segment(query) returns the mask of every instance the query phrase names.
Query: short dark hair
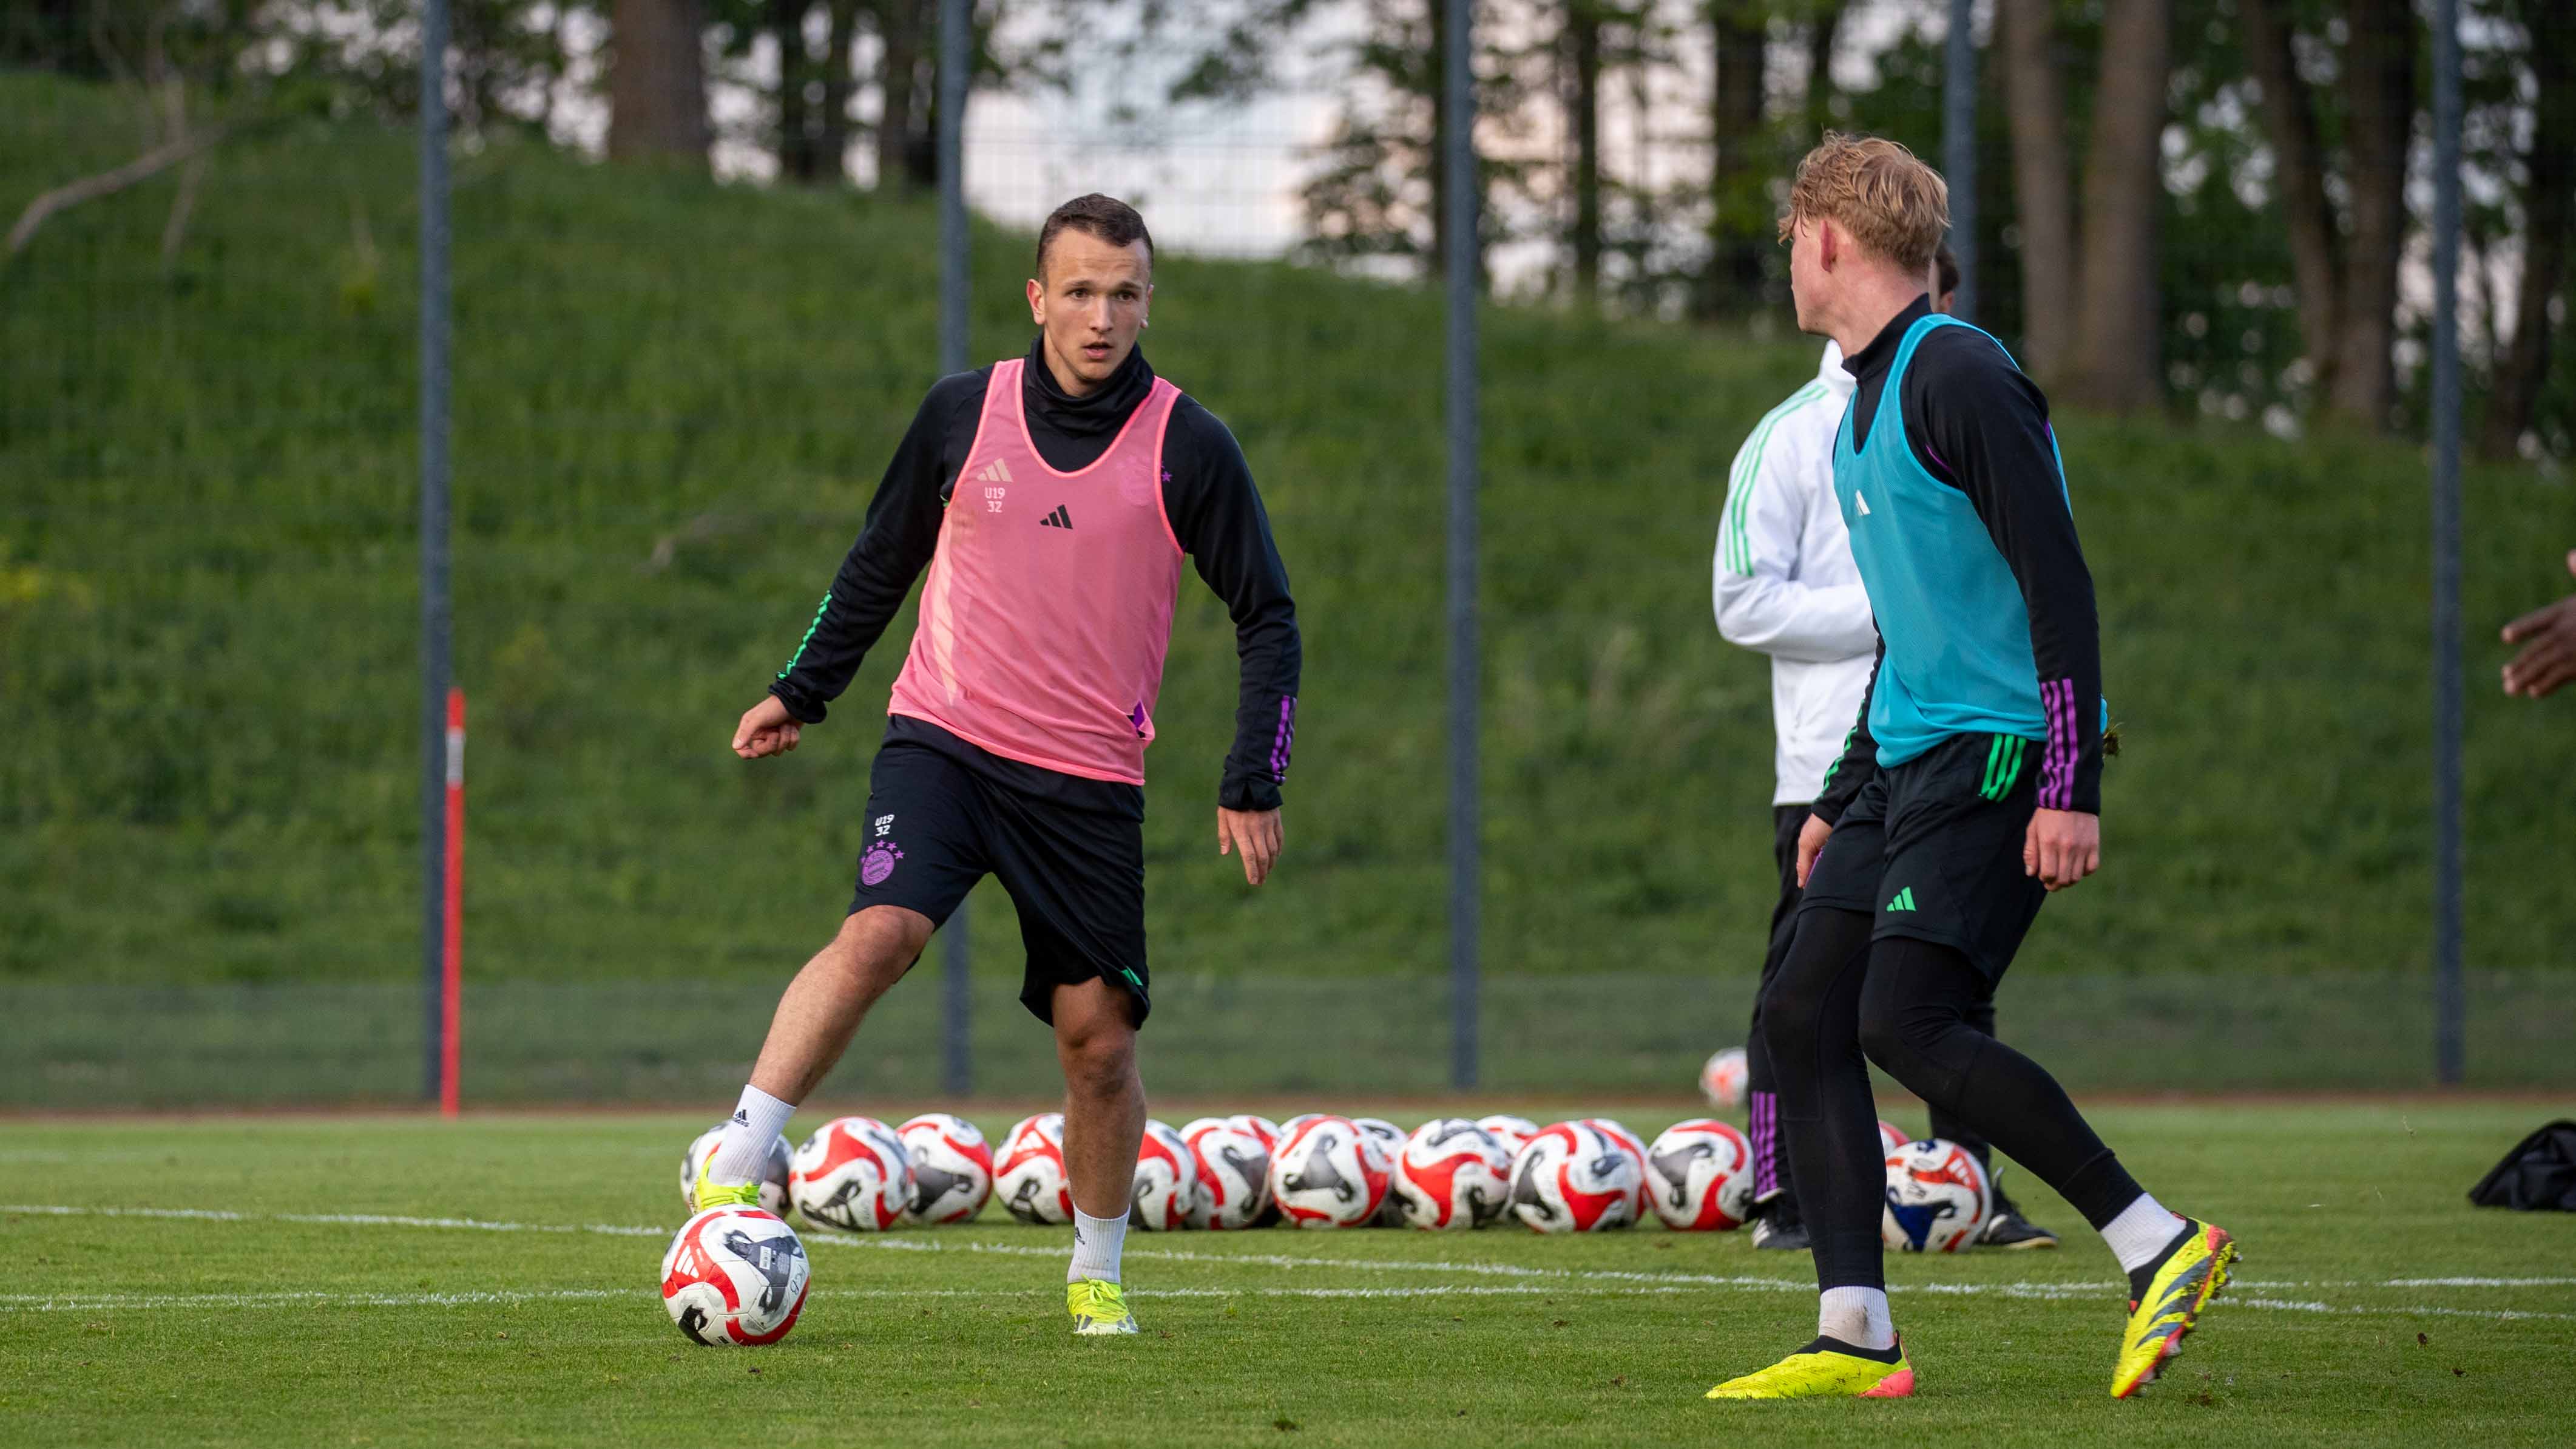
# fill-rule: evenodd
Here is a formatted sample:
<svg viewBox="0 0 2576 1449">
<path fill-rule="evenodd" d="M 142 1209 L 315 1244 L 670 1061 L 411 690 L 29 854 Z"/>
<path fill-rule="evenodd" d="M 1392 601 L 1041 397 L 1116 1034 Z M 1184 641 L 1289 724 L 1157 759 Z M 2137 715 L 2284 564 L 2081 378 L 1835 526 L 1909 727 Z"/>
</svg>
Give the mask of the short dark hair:
<svg viewBox="0 0 2576 1449">
<path fill-rule="evenodd" d="M 1944 244 L 1936 251 L 1935 262 L 1938 272 L 1937 292 L 1934 299 L 1937 303 L 1939 297 L 1953 293 L 1959 288 L 1962 275 L 1958 258 L 1948 245 Z"/>
<path fill-rule="evenodd" d="M 1071 226 L 1114 246 L 1126 246 L 1142 240 L 1150 263 L 1153 253 L 1153 242 L 1141 215 L 1125 202 L 1103 194 L 1091 193 L 1073 199 L 1056 208 L 1044 222 L 1039 236 L 1036 256 L 1037 276 L 1042 282 L 1045 277 L 1045 259 L 1050 245 L 1059 232 Z"/>
</svg>

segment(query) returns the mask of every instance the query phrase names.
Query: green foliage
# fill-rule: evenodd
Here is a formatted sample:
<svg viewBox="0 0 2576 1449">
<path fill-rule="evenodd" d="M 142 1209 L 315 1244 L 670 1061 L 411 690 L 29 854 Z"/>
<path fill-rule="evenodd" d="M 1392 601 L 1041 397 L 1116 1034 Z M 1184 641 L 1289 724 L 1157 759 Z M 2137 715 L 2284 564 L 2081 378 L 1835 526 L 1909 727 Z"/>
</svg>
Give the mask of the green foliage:
<svg viewBox="0 0 2576 1449">
<path fill-rule="evenodd" d="M 58 216 L 0 284 L 0 973 L 61 980 L 401 979 L 417 962 L 413 138 L 359 127 L 245 141 L 215 154 L 179 280 L 157 264 L 169 179 Z M 778 976 L 833 927 L 846 896 L 877 712 L 909 632 L 901 618 L 828 723 L 792 759 L 747 768 L 724 749 L 733 723 L 792 649 L 930 375 L 934 285 L 930 212 L 842 194 L 768 193 L 578 162 L 500 137 L 459 161 L 455 208 L 457 674 L 474 700 L 468 952 L 490 979 Z M 2108 783 L 2107 874 L 2050 907 L 2025 971 L 2413 970 L 2429 946 L 2424 464 L 2405 448 L 2065 418 L 2060 429 L 2102 598 L 2111 693 L 2130 740 Z M 1708 616 L 1709 538 L 1742 430 L 1812 370 L 1809 347 L 1505 307 L 1487 323 L 1484 463 L 1488 967 L 1499 972 L 1749 972 L 1771 904 L 1769 695 L 1763 661 L 1721 643 Z M 1232 635 L 1216 601 L 1184 587 L 1148 825 L 1156 963 L 1172 973 L 1429 974 L 1445 959 L 1442 466 L 1438 299 L 1311 270 L 1167 258 L 1153 358 L 1233 425 L 1262 480 L 1300 601 L 1309 661 L 1282 872 L 1258 893 L 1213 849 L 1210 804 L 1234 700 Z M 2565 495 L 2521 470 L 2472 472 L 2469 518 L 2471 961 L 2496 968 L 2563 968 L 2562 805 L 2544 788 L 2565 708 L 2498 698 L 2492 625 L 2564 588 Z M 59 79 L 5 77 L 0 193 L 23 196 L 124 155 L 116 101 Z M 979 232 L 975 356 L 1012 356 L 1025 344 L 1024 238 Z M 349 305 L 353 214 L 378 254 L 371 306 Z M 982 907 L 988 967 L 1016 971 L 1005 902 Z"/>
<path fill-rule="evenodd" d="M 16 1268 L 0 1322 L 0 1440 L 52 1446 L 351 1444 L 988 1443 L 1100 1446 L 1652 1445 L 1745 1442 L 1796 1448 L 1918 1442 L 2043 1449 L 2071 1444 L 2385 1447 L 2460 1442 L 2498 1449 L 2564 1445 L 2571 1374 L 2564 1217 L 2469 1208 L 2462 1191 L 2544 1113 L 2535 1103 L 2111 1107 L 2096 1117 L 2123 1160 L 2170 1202 L 2223 1223 L 2245 1243 L 2246 1263 L 2156 1386 L 2125 1403 L 2106 1394 L 2121 1309 L 2114 1267 L 2077 1216 L 2023 1173 L 2008 1179 L 2025 1210 L 2068 1237 L 2065 1251 L 1890 1256 L 1890 1297 L 1921 1387 L 1908 1403 L 1710 1404 L 1704 1390 L 1806 1341 L 1814 1286 L 1804 1257 L 1751 1250 L 1747 1234 L 1638 1231 L 1546 1239 L 1523 1231 L 1129 1234 L 1122 1273 L 1143 1333 L 1111 1344 L 1070 1337 L 1059 1279 L 1071 1232 L 1016 1226 L 996 1206 L 971 1225 L 858 1236 L 800 1225 L 812 1281 L 797 1327 L 774 1348 L 713 1352 L 683 1340 L 655 1296 L 657 1258 L 680 1221 L 677 1158 L 707 1114 L 13 1123 L 14 1202 L 71 1212 L 3 1211 Z M 1679 1102 L 1623 1113 L 1650 1134 L 1683 1111 Z M 1523 1099 L 1506 1105 L 1551 1121 L 1579 1104 Z M 1271 1110 L 1359 1105 L 1294 1099 Z"/>
</svg>

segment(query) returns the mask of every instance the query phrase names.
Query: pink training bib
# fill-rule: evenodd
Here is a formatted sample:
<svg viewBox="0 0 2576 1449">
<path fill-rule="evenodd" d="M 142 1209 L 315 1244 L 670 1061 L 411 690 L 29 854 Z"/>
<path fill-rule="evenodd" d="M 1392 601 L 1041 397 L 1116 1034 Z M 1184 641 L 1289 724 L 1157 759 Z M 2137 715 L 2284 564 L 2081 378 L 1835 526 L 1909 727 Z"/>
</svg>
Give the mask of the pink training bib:
<svg viewBox="0 0 2576 1449">
<path fill-rule="evenodd" d="M 994 754 L 1071 775 L 1140 785 L 1168 646 L 1183 553 L 1164 513 L 1161 459 L 1165 430 L 1181 391 L 1159 377 L 1103 456 L 1077 473 L 1060 473 L 1044 463 L 1026 431 L 1022 385 L 1024 359 L 995 364 L 974 441 L 944 515 L 909 654 L 892 690 L 890 712 L 930 722 Z"/>
</svg>

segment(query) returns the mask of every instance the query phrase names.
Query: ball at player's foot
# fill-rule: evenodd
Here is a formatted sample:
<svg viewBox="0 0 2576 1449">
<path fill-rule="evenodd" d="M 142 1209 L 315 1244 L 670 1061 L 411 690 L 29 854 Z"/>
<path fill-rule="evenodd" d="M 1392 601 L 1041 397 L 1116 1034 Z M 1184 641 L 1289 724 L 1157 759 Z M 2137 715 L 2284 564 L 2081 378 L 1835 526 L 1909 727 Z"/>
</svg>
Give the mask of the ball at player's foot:
<svg viewBox="0 0 2576 1449">
<path fill-rule="evenodd" d="M 1883 1155 L 1892 1156 L 1902 1151 L 1912 1140 L 1909 1134 L 1891 1122 L 1881 1119 L 1877 1124 L 1882 1141 Z"/>
<path fill-rule="evenodd" d="M 753 1346 L 777 1342 L 792 1329 L 806 1298 L 810 1267 L 800 1239 L 782 1218 L 764 1210 L 729 1205 L 693 1215 L 674 1237 L 661 1266 L 661 1292 L 667 1312 L 686 1337 L 705 1346 Z"/>
<path fill-rule="evenodd" d="M 782 1217 L 788 1209 L 792 1149 L 783 1135 L 775 1138 L 760 1174 L 759 1206 Z M 680 1187 L 684 1211 L 694 1213 L 696 1184 L 705 1162 L 717 1150 L 725 1131 L 725 1124 L 720 1123 L 695 1139 L 684 1153 L 681 1166 Z"/>
</svg>

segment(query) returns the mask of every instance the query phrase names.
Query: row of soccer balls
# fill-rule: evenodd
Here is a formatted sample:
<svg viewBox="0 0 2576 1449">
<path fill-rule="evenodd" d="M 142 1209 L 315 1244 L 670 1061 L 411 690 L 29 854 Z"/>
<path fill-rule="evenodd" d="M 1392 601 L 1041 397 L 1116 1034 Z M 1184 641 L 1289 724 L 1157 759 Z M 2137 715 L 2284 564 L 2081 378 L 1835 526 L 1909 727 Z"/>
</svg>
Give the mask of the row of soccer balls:
<svg viewBox="0 0 2576 1449">
<path fill-rule="evenodd" d="M 1282 1223 L 1319 1230 L 1375 1226 L 1464 1231 L 1509 1218 L 1544 1234 L 1604 1231 L 1655 1217 L 1674 1230 L 1729 1230 L 1746 1220 L 1755 1188 L 1750 1146 L 1741 1131 L 1722 1120 L 1693 1119 L 1670 1126 L 1649 1145 L 1611 1118 L 1576 1119 L 1545 1126 L 1509 1115 L 1434 1119 L 1409 1133 L 1382 1119 L 1309 1114 L 1277 1124 L 1253 1115 L 1199 1118 L 1176 1130 L 1159 1121 L 1148 1122 L 1133 1179 L 1130 1222 L 1148 1230 L 1236 1230 Z M 790 1205 L 812 1222 L 861 1233 L 971 1220 L 997 1195 L 1014 1218 L 1030 1224 L 1068 1224 L 1074 1212 L 1058 1112 L 1029 1116 L 1010 1129 L 997 1155 L 973 1123 L 932 1112 L 893 1126 L 863 1115 L 832 1119 L 793 1149 L 776 1140 L 761 1185 L 762 1206 L 783 1216 Z M 1981 1232 L 1991 1211 L 1991 1184 L 1975 1157 L 1945 1141 L 1914 1142 L 1882 1121 L 1887 1179 L 1883 1232 L 1889 1247 L 1913 1251 L 1954 1251 Z M 692 1143 L 680 1170 L 683 1205 L 692 1205 L 698 1170 L 723 1133 L 719 1126 Z"/>
</svg>

